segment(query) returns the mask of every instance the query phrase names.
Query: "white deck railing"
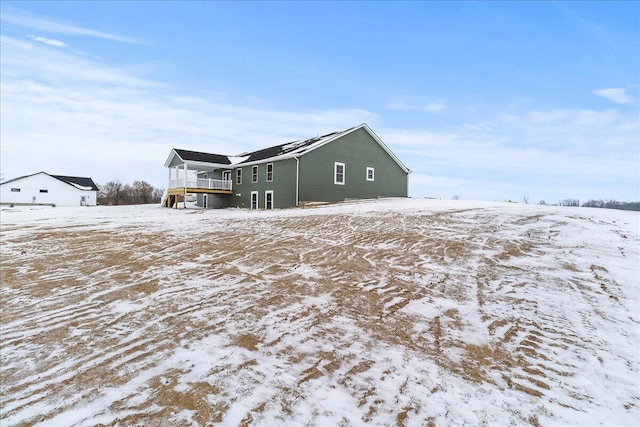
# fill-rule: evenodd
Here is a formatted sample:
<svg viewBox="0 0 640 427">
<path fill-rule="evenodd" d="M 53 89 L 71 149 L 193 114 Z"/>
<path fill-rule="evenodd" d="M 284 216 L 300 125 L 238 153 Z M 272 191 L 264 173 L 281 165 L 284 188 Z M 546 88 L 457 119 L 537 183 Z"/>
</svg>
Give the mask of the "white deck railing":
<svg viewBox="0 0 640 427">
<path fill-rule="evenodd" d="M 186 179 L 186 187 L 191 188 L 197 188 L 217 190 L 232 190 L 232 180 L 205 179 Z M 175 180 L 170 180 L 170 188 L 181 188 L 185 187 L 185 179 L 179 179 Z"/>
</svg>

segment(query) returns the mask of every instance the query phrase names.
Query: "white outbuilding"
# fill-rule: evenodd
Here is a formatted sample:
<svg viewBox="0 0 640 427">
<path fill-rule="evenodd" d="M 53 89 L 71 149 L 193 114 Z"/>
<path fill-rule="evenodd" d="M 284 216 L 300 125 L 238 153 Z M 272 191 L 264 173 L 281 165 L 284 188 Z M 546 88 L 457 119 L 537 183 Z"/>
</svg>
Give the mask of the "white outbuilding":
<svg viewBox="0 0 640 427">
<path fill-rule="evenodd" d="M 98 189 L 92 178 L 55 175 L 51 175 L 45 172 L 41 172 L 20 177 L 6 181 L 0 183 L 0 204 L 75 206 L 96 206 Z"/>
</svg>

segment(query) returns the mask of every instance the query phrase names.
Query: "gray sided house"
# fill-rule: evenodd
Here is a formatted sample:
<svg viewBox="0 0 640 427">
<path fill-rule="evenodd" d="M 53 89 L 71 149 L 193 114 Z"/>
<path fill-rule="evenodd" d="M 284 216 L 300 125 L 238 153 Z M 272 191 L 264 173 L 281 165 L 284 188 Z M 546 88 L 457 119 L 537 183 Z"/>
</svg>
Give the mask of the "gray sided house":
<svg viewBox="0 0 640 427">
<path fill-rule="evenodd" d="M 198 206 L 211 208 L 236 207 L 259 209 L 288 208 L 311 202 L 337 202 L 352 199 L 367 199 L 383 197 L 407 197 L 409 170 L 365 123 L 349 129 L 306 140 L 297 141 L 235 156 L 230 156 L 177 149 L 172 149 L 165 165 L 169 170 L 169 189 L 163 206 L 178 206 L 180 199 L 186 200 L 188 194 L 197 194 Z"/>
</svg>

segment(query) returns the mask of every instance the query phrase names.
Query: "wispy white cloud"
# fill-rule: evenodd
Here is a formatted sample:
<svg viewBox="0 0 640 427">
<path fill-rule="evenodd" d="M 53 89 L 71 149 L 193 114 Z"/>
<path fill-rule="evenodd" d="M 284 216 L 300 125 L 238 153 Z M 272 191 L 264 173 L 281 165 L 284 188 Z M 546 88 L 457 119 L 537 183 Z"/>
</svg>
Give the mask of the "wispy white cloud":
<svg viewBox="0 0 640 427">
<path fill-rule="evenodd" d="M 447 110 L 447 105 L 440 101 L 436 101 L 431 103 L 421 104 L 412 104 L 401 102 L 393 102 L 388 104 L 387 108 L 391 110 L 402 111 L 415 111 L 432 113 L 436 113 Z"/>
<path fill-rule="evenodd" d="M 640 116 L 622 107 L 603 109 L 531 109 L 531 103 L 503 109 L 505 116 L 488 114 L 480 108 L 441 130 L 385 126 L 385 117 L 367 109 L 347 108 L 294 110 L 270 106 L 267 101 L 250 99 L 251 94 L 187 93 L 153 77 L 155 64 L 112 65 L 56 44 L 57 38 L 36 36 L 22 39 L 1 35 L 1 44 L 2 140 L 0 162 L 5 178 L 43 170 L 61 174 L 89 175 L 99 182 L 117 178 L 127 183 L 143 177 L 158 186 L 166 186 L 167 174 L 162 165 L 171 147 L 234 154 L 341 129 L 367 122 L 413 172 L 410 186 L 413 196 L 450 197 L 457 194 L 464 198 L 505 199 L 505 194 L 516 201 L 526 194 L 534 200 L 574 197 L 595 197 L 617 187 L 615 194 L 637 194 L 639 150 L 637 140 Z M 391 110 L 436 113 L 448 110 L 446 101 L 435 100 L 427 103 L 393 103 L 386 106 Z"/>
<path fill-rule="evenodd" d="M 2 78 L 0 82 L 3 99 L 1 114 L 2 125 L 1 168 L 6 178 L 41 170 L 62 174 L 88 175 L 101 182 L 117 178 L 126 183 L 143 177 L 157 186 L 166 186 L 166 172 L 162 165 L 171 148 L 176 147 L 226 154 L 234 154 L 341 129 L 365 122 L 375 127 L 378 117 L 372 112 L 359 109 L 336 109 L 295 111 L 231 102 L 223 96 L 202 96 L 186 95 L 161 82 L 148 79 L 139 72 L 140 67 L 116 68 L 66 50 L 50 49 L 40 43 L 20 41 L 2 36 Z"/>
<path fill-rule="evenodd" d="M 30 38 L 35 41 L 42 43 L 46 45 L 57 47 L 61 47 L 64 48 L 69 46 L 65 43 L 59 40 L 51 39 L 39 36 L 29 35 L 29 39 Z"/>
<path fill-rule="evenodd" d="M 540 123 L 544 123 L 555 122 L 566 119 L 569 115 L 569 110 L 552 110 L 550 111 L 532 111 L 528 113 L 528 117 L 534 122 Z"/>
<path fill-rule="evenodd" d="M 474 123 L 465 123 L 463 126 L 464 129 L 473 131 L 484 132 L 492 130 L 492 126 L 490 124 L 481 122 L 478 122 Z"/>
<path fill-rule="evenodd" d="M 139 44 L 144 44 L 144 41 L 131 37 L 114 34 L 93 29 L 85 28 L 77 25 L 60 22 L 47 18 L 30 14 L 26 14 L 7 7 L 3 7 L 1 17 L 1 21 L 23 27 L 45 32 L 75 36 L 83 36 L 109 40 L 126 43 Z"/>
<path fill-rule="evenodd" d="M 162 87 L 167 85 L 146 77 L 144 67 L 113 67 L 94 60 L 86 55 L 66 49 L 62 50 L 54 50 L 45 48 L 39 39 L 37 44 L 31 43 L 5 36 L 0 36 L 0 45 L 3 53 L 0 57 L 3 75 L 15 75 L 23 78 L 27 76 L 31 79 L 62 83 L 75 83 L 92 82 L 97 84 L 118 85 L 133 87 Z"/>
<path fill-rule="evenodd" d="M 594 94 L 604 98 L 612 102 L 620 104 L 629 104 L 634 102 L 635 100 L 632 96 L 628 94 L 624 88 L 606 88 L 602 89 L 594 90 Z"/>
<path fill-rule="evenodd" d="M 454 193 L 464 197 L 500 199 L 500 195 L 511 194 L 511 198 L 519 199 L 525 193 L 535 199 L 557 200 L 568 197 L 584 198 L 597 197 L 608 197 L 612 194 L 625 194 L 627 198 L 635 200 L 639 197 L 640 172 L 637 165 L 640 161 L 640 148 L 637 143 L 639 120 L 638 114 L 613 110 L 550 109 L 506 115 L 485 126 L 461 126 L 446 132 L 428 130 L 380 129 L 378 133 L 382 139 L 395 146 L 400 157 L 404 159 L 410 169 L 419 171 L 416 179 L 420 186 L 412 185 L 416 195 L 450 198 Z"/>
</svg>

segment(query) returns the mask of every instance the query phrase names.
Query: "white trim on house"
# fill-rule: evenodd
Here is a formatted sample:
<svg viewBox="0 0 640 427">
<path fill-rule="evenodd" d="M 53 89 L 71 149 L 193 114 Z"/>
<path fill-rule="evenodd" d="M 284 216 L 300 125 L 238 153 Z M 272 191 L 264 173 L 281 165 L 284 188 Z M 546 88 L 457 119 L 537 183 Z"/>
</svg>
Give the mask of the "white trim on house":
<svg viewBox="0 0 640 427">
<path fill-rule="evenodd" d="M 274 203 L 274 199 L 273 194 L 274 194 L 273 190 L 266 190 L 265 193 L 265 209 L 270 210 L 268 209 L 273 209 Z"/>
<path fill-rule="evenodd" d="M 236 183 L 237 185 L 241 185 L 242 183 L 242 168 L 237 168 L 236 171 Z"/>
<path fill-rule="evenodd" d="M 164 165 L 166 167 L 175 167 L 187 162 L 191 166 L 193 166 L 202 170 L 228 168 L 233 166 L 228 164 L 209 162 L 198 161 L 192 160 L 185 160 L 177 153 L 173 147 Z M 174 159 L 177 157 L 178 161 L 174 163 Z M 227 156 L 231 162 L 232 159 L 230 156 Z M 245 157 L 238 160 L 247 159 Z"/>
<path fill-rule="evenodd" d="M 258 183 L 258 165 L 254 165 L 253 167 L 252 165 L 252 183 Z"/>
<path fill-rule="evenodd" d="M 345 163 L 338 162 L 334 162 L 334 184 L 339 185 L 345 185 L 346 179 L 346 168 Z M 339 172 L 339 168 L 341 169 Z"/>
<path fill-rule="evenodd" d="M 366 167 L 366 180 L 371 182 L 375 181 L 375 169 L 372 167 Z"/>
<path fill-rule="evenodd" d="M 273 182 L 273 167 L 274 169 L 273 163 L 267 163 L 266 166 L 266 182 Z"/>
<path fill-rule="evenodd" d="M 259 192 L 257 191 L 251 191 L 250 208 L 252 210 L 256 209 L 256 211 L 259 207 Z M 255 197 L 255 205 L 254 202 L 254 195 Z"/>
</svg>

